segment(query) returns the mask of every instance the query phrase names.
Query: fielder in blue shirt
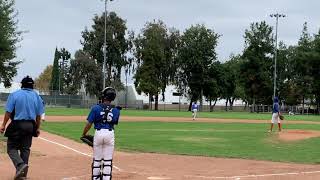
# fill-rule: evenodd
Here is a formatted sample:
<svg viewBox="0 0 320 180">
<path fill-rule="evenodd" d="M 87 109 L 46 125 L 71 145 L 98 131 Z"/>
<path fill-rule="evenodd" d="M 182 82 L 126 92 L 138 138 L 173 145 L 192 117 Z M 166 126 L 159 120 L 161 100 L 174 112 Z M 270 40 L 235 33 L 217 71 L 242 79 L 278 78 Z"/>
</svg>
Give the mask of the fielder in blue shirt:
<svg viewBox="0 0 320 180">
<path fill-rule="evenodd" d="M 278 124 L 278 129 L 280 133 L 281 129 L 281 121 L 279 117 L 280 113 L 279 105 L 279 101 L 278 97 L 274 97 L 273 107 L 272 112 L 272 117 L 271 124 L 269 132 L 272 132 L 274 125 L 274 124 Z"/>
<path fill-rule="evenodd" d="M 191 111 L 192 109 L 192 114 L 193 120 L 195 120 L 197 116 L 197 111 L 199 110 L 199 106 L 198 106 L 197 102 L 195 102 L 192 104 L 192 108 Z"/>
<path fill-rule="evenodd" d="M 6 111 L 3 122 L 0 128 L 0 132 L 3 133 L 5 130 L 5 136 L 8 137 L 7 144 L 7 152 L 13 163 L 16 169 L 16 174 L 14 178 L 15 179 L 27 178 L 28 169 L 28 165 L 31 145 L 33 136 L 37 137 L 40 133 L 40 117 L 44 110 L 43 106 L 42 101 L 39 95 L 33 90 L 34 82 L 31 77 L 27 76 L 21 81 L 21 89 L 9 95 L 5 109 Z M 6 130 L 6 125 L 10 118 L 11 122 Z"/>
</svg>

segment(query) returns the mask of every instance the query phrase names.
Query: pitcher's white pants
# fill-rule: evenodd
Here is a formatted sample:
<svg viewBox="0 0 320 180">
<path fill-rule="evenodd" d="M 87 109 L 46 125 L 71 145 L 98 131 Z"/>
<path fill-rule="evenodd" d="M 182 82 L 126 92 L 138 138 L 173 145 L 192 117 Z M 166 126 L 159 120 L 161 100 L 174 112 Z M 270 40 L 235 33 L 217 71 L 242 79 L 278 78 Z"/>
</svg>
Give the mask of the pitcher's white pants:
<svg viewBox="0 0 320 180">
<path fill-rule="evenodd" d="M 93 179 L 98 180 L 111 180 L 112 176 L 112 163 L 114 148 L 114 130 L 104 129 L 100 129 L 102 130 L 96 130 L 94 137 L 93 150 L 93 158 L 94 156 L 92 171 Z M 101 173 L 102 175 L 100 179 L 100 177 Z"/>
<path fill-rule="evenodd" d="M 281 121 L 279 117 L 279 114 L 278 113 L 273 113 L 272 116 L 271 124 L 272 123 L 274 124 L 281 123 Z"/>
<path fill-rule="evenodd" d="M 192 112 L 193 110 L 192 114 L 193 120 L 195 120 L 197 116 L 197 109 L 193 109 Z"/>
</svg>

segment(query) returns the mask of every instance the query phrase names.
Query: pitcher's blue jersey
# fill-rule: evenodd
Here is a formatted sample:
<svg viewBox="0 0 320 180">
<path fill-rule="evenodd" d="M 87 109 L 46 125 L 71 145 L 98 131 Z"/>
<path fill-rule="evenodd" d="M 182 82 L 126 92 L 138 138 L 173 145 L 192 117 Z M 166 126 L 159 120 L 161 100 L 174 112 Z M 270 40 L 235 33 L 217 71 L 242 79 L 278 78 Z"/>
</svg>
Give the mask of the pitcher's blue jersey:
<svg viewBox="0 0 320 180">
<path fill-rule="evenodd" d="M 193 104 L 192 106 L 192 110 L 195 109 L 199 110 L 198 109 L 198 105 L 197 104 Z"/>
<path fill-rule="evenodd" d="M 274 103 L 273 107 L 273 111 L 271 112 L 275 113 L 279 113 L 279 103 Z"/>
</svg>

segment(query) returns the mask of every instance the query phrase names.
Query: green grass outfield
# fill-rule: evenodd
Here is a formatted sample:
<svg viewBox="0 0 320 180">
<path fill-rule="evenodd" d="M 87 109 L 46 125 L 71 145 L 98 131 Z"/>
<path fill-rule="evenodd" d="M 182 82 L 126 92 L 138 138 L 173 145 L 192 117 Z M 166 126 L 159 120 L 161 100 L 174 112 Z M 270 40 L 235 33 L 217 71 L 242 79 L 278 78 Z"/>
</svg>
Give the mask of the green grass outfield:
<svg viewBox="0 0 320 180">
<path fill-rule="evenodd" d="M 190 122 L 186 123 L 164 122 L 121 122 L 116 130 L 116 149 L 123 151 L 150 152 L 172 154 L 191 155 L 217 157 L 238 158 L 264 160 L 287 162 L 310 163 L 320 163 L 320 138 L 312 138 L 305 140 L 293 142 L 282 142 L 277 139 L 277 133 L 268 133 L 266 132 L 269 127 L 267 124 L 217 123 L 208 123 Z M 78 141 L 83 129 L 84 123 L 71 122 L 57 123 L 49 122 L 43 124 L 42 129 L 49 132 L 63 136 Z M 297 125 L 285 125 L 286 129 L 320 130 L 320 125 Z"/>
<path fill-rule="evenodd" d="M 199 117 L 208 118 L 231 119 L 237 119 L 260 120 L 271 120 L 271 113 L 260 113 L 238 112 L 198 112 Z M 181 111 L 182 112 L 176 111 L 154 111 L 132 110 L 122 110 L 121 113 L 122 116 L 131 116 L 154 117 L 191 117 L 191 112 Z M 89 109 L 69 108 L 46 108 L 46 115 L 51 116 L 87 116 L 89 112 Z M 300 115 L 290 116 L 286 115 L 285 118 L 287 120 L 291 120 L 314 121 L 320 121 L 320 116 L 312 115 Z"/>
</svg>

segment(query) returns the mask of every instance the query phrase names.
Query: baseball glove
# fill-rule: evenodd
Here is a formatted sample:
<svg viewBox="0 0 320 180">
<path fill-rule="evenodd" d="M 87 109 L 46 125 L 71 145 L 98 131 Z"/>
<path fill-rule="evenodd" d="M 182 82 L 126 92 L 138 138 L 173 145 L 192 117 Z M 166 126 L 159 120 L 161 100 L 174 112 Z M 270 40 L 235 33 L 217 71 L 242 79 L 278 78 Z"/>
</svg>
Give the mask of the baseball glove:
<svg viewBox="0 0 320 180">
<path fill-rule="evenodd" d="M 90 135 L 87 135 L 83 136 L 80 138 L 83 142 L 92 147 L 93 147 L 94 136 Z"/>
<path fill-rule="evenodd" d="M 283 115 L 279 115 L 280 120 L 284 120 L 284 116 Z"/>
</svg>

